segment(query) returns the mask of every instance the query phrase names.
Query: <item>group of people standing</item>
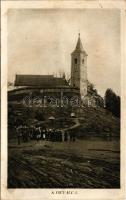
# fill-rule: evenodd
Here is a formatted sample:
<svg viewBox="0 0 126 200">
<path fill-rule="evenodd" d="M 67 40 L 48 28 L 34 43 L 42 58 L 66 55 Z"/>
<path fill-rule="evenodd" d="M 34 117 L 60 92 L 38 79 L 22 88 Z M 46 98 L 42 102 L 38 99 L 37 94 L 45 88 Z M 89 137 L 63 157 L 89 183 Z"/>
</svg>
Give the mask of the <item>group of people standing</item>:
<svg viewBox="0 0 126 200">
<path fill-rule="evenodd" d="M 56 141 L 60 142 L 65 141 L 75 141 L 75 133 L 71 131 L 70 132 L 61 130 L 51 129 L 43 128 L 40 126 L 33 126 L 29 127 L 25 125 L 21 125 L 17 127 L 16 126 L 16 131 L 18 140 L 18 144 L 20 144 L 22 142 L 28 142 L 30 140 L 35 140 L 37 141 L 42 140 L 46 140 L 56 142 Z"/>
</svg>

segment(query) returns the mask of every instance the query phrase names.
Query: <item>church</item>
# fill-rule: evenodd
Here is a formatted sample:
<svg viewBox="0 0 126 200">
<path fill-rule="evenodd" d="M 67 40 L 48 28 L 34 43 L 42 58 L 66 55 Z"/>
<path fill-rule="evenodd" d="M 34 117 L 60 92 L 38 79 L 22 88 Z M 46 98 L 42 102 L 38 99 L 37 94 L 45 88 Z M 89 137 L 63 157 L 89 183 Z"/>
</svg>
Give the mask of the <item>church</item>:
<svg viewBox="0 0 126 200">
<path fill-rule="evenodd" d="M 46 106 L 53 102 L 55 102 L 57 106 L 62 106 L 65 104 L 69 105 L 71 102 L 77 104 L 81 102 L 82 103 L 86 102 L 88 100 L 89 103 L 88 90 L 87 69 L 87 54 L 83 47 L 80 36 L 80 33 L 79 33 L 77 42 L 76 46 L 74 50 L 71 54 L 71 75 L 70 82 L 68 82 L 65 78 L 65 74 L 61 77 L 55 77 L 52 75 L 16 75 L 15 80 L 15 84 L 14 82 L 15 89 L 8 92 L 8 98 L 9 102 L 22 103 L 22 102 L 26 104 L 26 99 L 30 98 L 30 104 L 34 100 L 38 98 L 38 100 L 41 104 L 39 105 L 44 106 Z M 96 104 L 96 99 L 93 97 L 93 100 L 91 104 Z M 90 101 L 91 99 L 92 97 L 90 97 Z"/>
</svg>

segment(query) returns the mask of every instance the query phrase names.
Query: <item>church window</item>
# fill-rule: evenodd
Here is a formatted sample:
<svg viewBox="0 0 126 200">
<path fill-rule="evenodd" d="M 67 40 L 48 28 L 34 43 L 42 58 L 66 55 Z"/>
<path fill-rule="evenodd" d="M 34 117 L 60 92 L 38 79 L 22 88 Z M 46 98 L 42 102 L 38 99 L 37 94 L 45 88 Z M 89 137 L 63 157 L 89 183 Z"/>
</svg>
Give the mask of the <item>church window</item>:
<svg viewBox="0 0 126 200">
<path fill-rule="evenodd" d="M 84 64 L 84 59 L 82 59 L 82 64 Z"/>
<path fill-rule="evenodd" d="M 77 58 L 74 59 L 75 64 L 77 64 Z"/>
</svg>

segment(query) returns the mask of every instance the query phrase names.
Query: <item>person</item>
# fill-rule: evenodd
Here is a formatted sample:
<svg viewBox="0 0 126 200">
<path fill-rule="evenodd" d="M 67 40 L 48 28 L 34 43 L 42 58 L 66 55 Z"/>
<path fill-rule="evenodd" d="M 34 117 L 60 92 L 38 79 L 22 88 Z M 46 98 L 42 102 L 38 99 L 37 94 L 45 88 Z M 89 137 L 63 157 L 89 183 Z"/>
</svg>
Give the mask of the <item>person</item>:
<svg viewBox="0 0 126 200">
<path fill-rule="evenodd" d="M 45 130 L 42 130 L 42 139 L 45 140 Z"/>
<path fill-rule="evenodd" d="M 75 132 L 73 132 L 72 137 L 73 141 L 75 141 Z"/>
<path fill-rule="evenodd" d="M 67 132 L 67 140 L 70 141 L 70 132 Z"/>
<path fill-rule="evenodd" d="M 58 129 L 56 132 L 56 141 L 60 141 L 60 131 Z"/>
<path fill-rule="evenodd" d="M 61 131 L 61 135 L 63 143 L 65 140 L 65 131 Z"/>
<path fill-rule="evenodd" d="M 64 138 L 65 136 L 64 141 L 67 141 L 68 137 L 67 139 L 67 131 L 65 131 L 65 135 Z"/>
<path fill-rule="evenodd" d="M 16 128 L 17 135 L 18 141 L 18 145 L 22 144 L 21 143 L 21 130 L 20 132 L 21 127 L 19 126 L 17 127 Z"/>
<path fill-rule="evenodd" d="M 25 136 L 26 140 L 25 138 L 26 142 L 28 142 L 28 138 L 29 132 L 28 128 L 25 124 Z"/>
<path fill-rule="evenodd" d="M 38 130 L 38 138 L 40 141 L 41 137 L 41 127 L 39 125 Z"/>
<path fill-rule="evenodd" d="M 73 141 L 73 132 L 71 130 L 70 135 L 70 141 Z"/>
<path fill-rule="evenodd" d="M 43 140 L 47 139 L 46 138 L 46 135 L 44 130 L 43 135 Z"/>
<path fill-rule="evenodd" d="M 24 132 L 24 142 L 28 142 L 28 136 L 27 127 L 28 126 L 24 125 L 24 130 L 23 128 Z"/>
<path fill-rule="evenodd" d="M 61 143 L 62 139 L 62 133 L 63 132 L 59 131 L 59 140 Z"/>
<path fill-rule="evenodd" d="M 54 128 L 52 135 L 52 136 L 54 139 L 54 141 L 57 141 L 57 133 L 55 129 Z"/>
<path fill-rule="evenodd" d="M 35 130 L 37 143 L 40 139 L 41 137 L 40 129 L 39 126 L 36 126 L 36 130 Z"/>
<path fill-rule="evenodd" d="M 38 143 L 39 137 L 38 129 L 37 125 L 35 129 L 36 140 Z"/>
<path fill-rule="evenodd" d="M 22 137 L 24 143 L 25 141 L 25 126 L 23 124 L 22 129 Z"/>
<path fill-rule="evenodd" d="M 33 139 L 36 140 L 36 126 L 34 126 L 33 131 Z"/>
<path fill-rule="evenodd" d="M 33 139 L 33 129 L 32 125 L 29 129 L 29 135 L 30 139 Z"/>
</svg>

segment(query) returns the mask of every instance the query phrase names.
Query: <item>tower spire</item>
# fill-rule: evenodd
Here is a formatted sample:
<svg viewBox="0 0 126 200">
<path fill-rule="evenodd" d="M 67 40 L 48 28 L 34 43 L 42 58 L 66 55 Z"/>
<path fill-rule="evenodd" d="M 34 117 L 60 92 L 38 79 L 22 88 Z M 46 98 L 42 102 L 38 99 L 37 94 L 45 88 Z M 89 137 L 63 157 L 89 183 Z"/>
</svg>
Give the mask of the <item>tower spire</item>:
<svg viewBox="0 0 126 200">
<path fill-rule="evenodd" d="M 76 47 L 76 50 L 80 51 L 84 51 L 82 43 L 80 37 L 80 31 L 78 34 L 78 39 Z"/>
<path fill-rule="evenodd" d="M 75 50 L 71 53 L 77 52 L 80 53 L 84 53 L 87 57 L 87 54 L 84 49 L 82 44 L 80 36 L 80 31 L 78 34 L 78 38 Z"/>
</svg>

